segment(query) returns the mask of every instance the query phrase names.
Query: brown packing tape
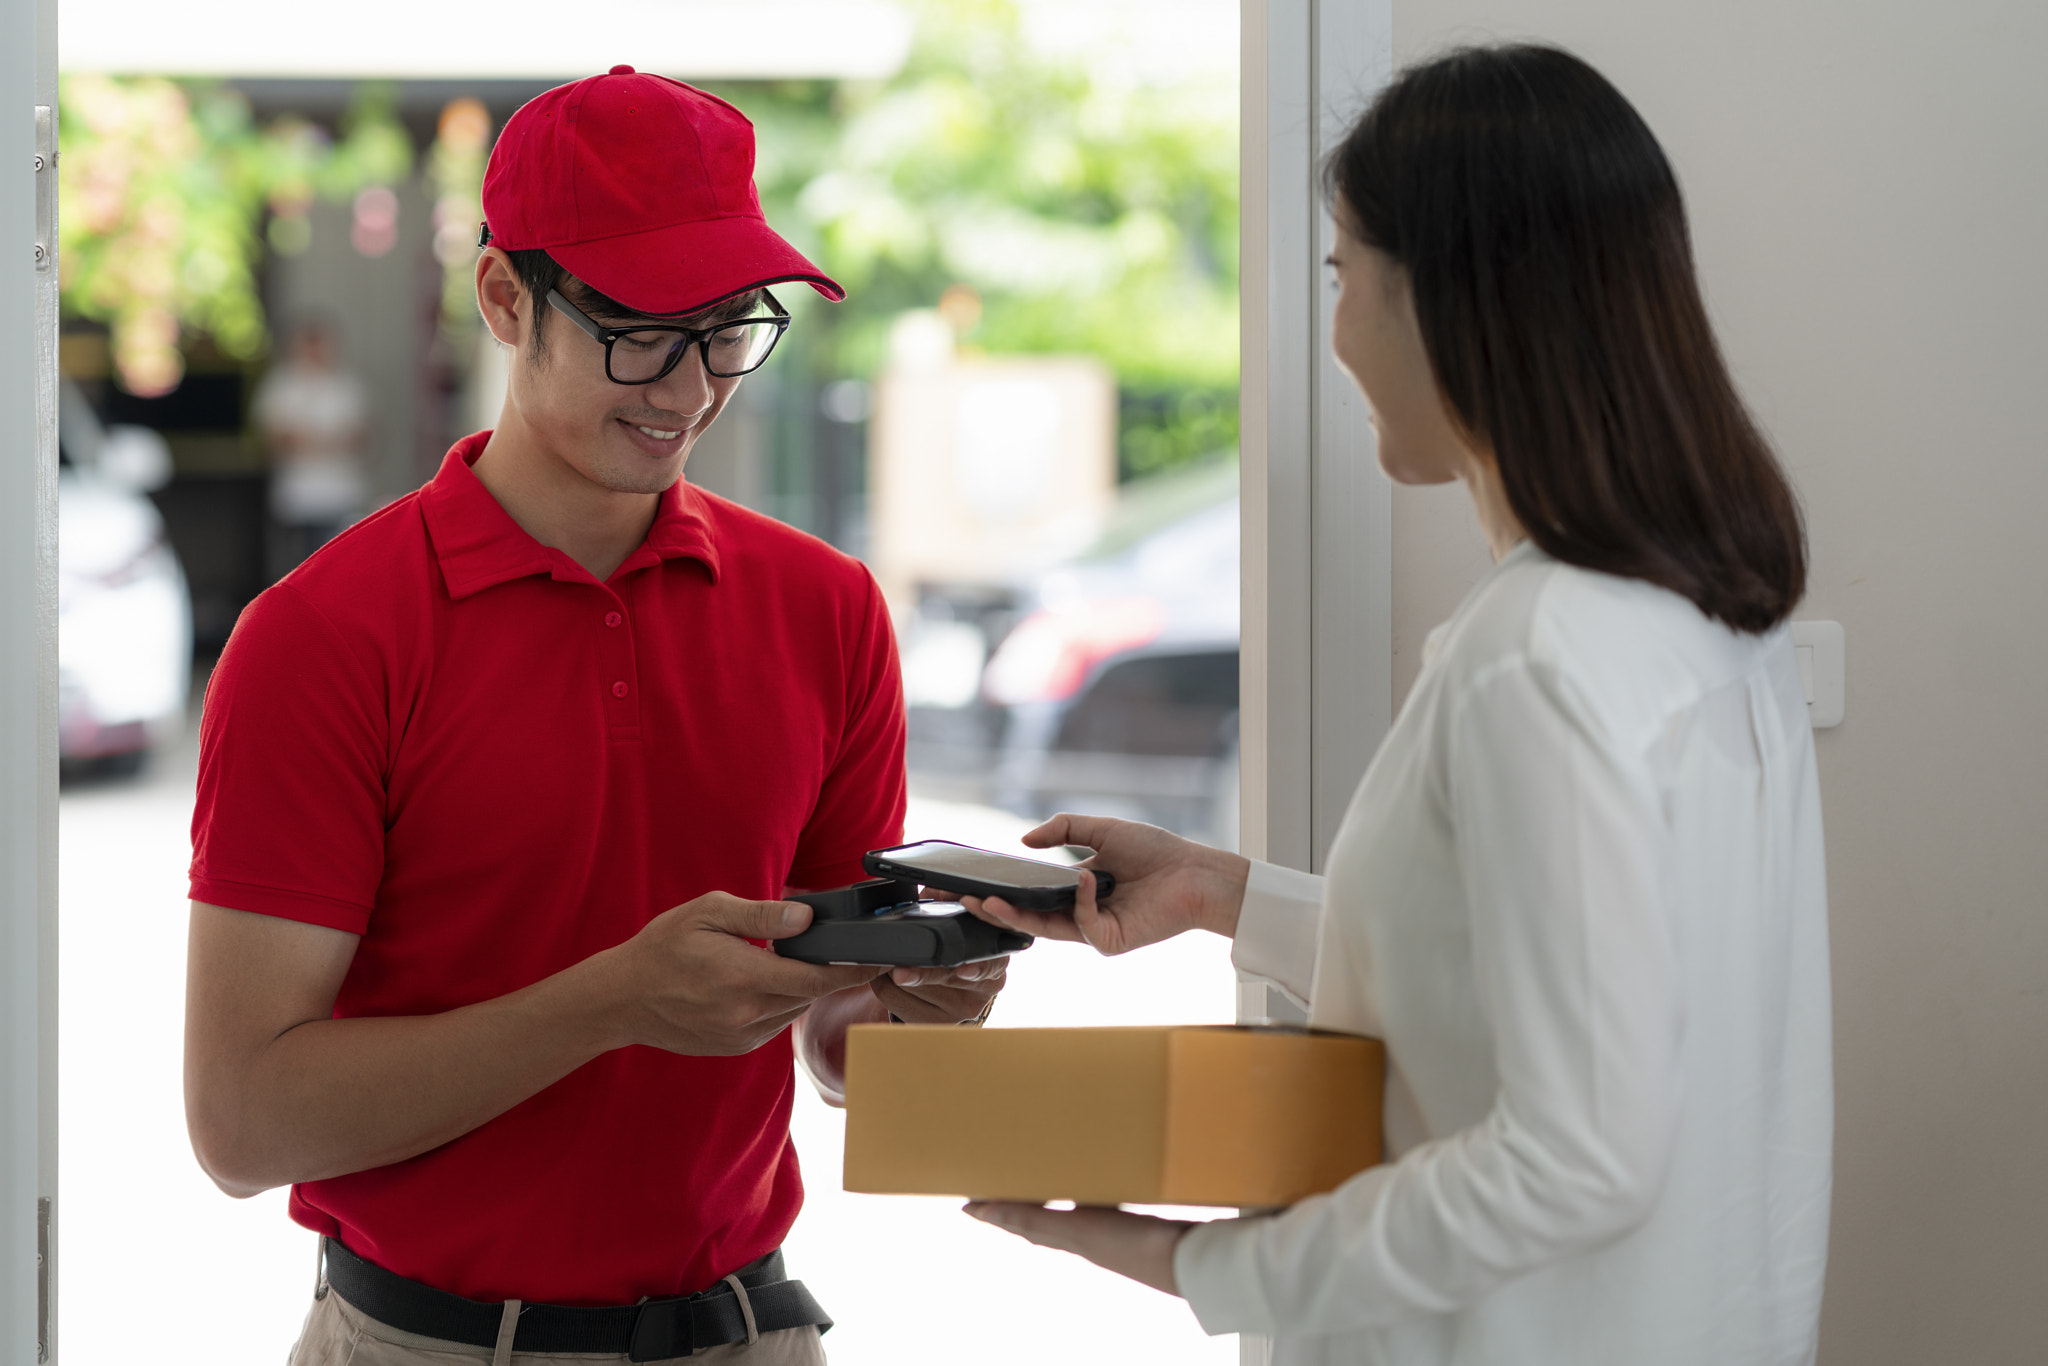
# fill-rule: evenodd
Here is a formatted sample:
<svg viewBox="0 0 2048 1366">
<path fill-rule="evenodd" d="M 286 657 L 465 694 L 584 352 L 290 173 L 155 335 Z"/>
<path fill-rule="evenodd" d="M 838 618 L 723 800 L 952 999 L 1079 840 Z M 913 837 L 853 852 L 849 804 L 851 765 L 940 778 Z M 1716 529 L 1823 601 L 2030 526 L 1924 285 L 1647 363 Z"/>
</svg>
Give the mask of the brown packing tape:
<svg viewBox="0 0 2048 1366">
<path fill-rule="evenodd" d="M 1378 1160 L 1384 1054 L 1378 1042 L 1347 1036 L 1214 1027 L 963 1030 L 939 1026 L 862 1026 L 849 1035 L 845 1185 L 852 1191 L 1097 1204 L 1139 1203 L 1281 1205 L 1335 1185 Z"/>
</svg>

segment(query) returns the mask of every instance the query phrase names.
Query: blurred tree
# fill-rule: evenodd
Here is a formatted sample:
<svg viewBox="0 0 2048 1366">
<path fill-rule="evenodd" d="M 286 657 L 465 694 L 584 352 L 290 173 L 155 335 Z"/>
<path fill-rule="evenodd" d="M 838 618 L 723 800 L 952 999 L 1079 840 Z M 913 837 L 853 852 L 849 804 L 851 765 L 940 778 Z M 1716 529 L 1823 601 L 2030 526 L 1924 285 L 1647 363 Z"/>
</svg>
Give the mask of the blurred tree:
<svg viewBox="0 0 2048 1366">
<path fill-rule="evenodd" d="M 241 95 L 217 84 L 80 74 L 60 81 L 60 294 L 65 314 L 108 323 L 116 376 L 129 392 L 151 397 L 175 389 L 183 374 L 182 338 L 203 331 L 231 358 L 251 360 L 267 350 L 269 335 L 255 280 L 269 212 L 268 243 L 283 253 L 303 250 L 309 238 L 306 214 L 315 196 L 337 201 L 405 179 L 413 162 L 411 141 L 392 115 L 389 88 L 365 85 L 343 119 L 338 139 L 303 119 L 282 118 L 259 127 Z"/>
<path fill-rule="evenodd" d="M 474 285 L 478 232 L 482 220 L 481 189 L 493 136 L 491 117 L 483 102 L 473 97 L 460 97 L 447 103 L 438 118 L 436 138 L 427 155 L 428 177 L 434 189 L 435 253 L 443 268 L 441 323 L 445 337 L 467 339 L 479 324 Z"/>
<path fill-rule="evenodd" d="M 1120 448 L 1125 474 L 1143 474 L 1234 446 L 1237 430 L 1237 105 L 1233 81 L 1140 85 L 1036 54 L 1024 40 L 1013 0 L 908 0 L 919 11 L 918 39 L 905 69 L 883 83 L 724 83 L 717 86 L 760 126 L 758 181 L 772 219 L 852 291 L 845 305 L 805 309 L 787 356 L 818 382 L 874 375 L 885 362 L 890 325 L 906 309 L 940 307 L 971 352 L 1092 354 L 1113 367 L 1122 390 Z M 306 249 L 314 198 L 341 201 L 409 175 L 413 151 L 384 87 L 365 85 L 336 136 L 302 118 L 257 125 L 239 94 L 208 83 L 77 75 L 62 82 L 62 282 L 66 313 L 109 323 L 120 382 L 137 393 L 164 393 L 182 374 L 180 337 L 203 330 L 231 357 L 254 358 L 269 342 L 254 275 L 264 248 L 288 255 Z M 436 199 L 436 250 L 446 269 L 443 318 L 459 332 L 469 325 L 477 191 L 492 129 L 482 105 L 463 98 L 445 109 L 427 163 Z"/>
<path fill-rule="evenodd" d="M 968 347 L 1003 353 L 1088 353 L 1112 366 L 1123 389 L 1121 455 L 1126 475 L 1150 472 L 1235 446 L 1237 434 L 1238 141 L 1236 83 L 1217 81 L 1161 86 L 1117 82 L 1083 66 L 1047 60 L 1024 42 L 1013 0 L 914 0 L 920 19 L 913 54 L 900 74 L 877 85 L 779 84 L 722 88 L 761 128 L 758 179 L 769 209 L 850 291 L 846 304 L 807 312 L 813 362 L 823 375 L 872 376 L 885 362 L 889 326 L 904 309 L 940 307 Z"/>
</svg>

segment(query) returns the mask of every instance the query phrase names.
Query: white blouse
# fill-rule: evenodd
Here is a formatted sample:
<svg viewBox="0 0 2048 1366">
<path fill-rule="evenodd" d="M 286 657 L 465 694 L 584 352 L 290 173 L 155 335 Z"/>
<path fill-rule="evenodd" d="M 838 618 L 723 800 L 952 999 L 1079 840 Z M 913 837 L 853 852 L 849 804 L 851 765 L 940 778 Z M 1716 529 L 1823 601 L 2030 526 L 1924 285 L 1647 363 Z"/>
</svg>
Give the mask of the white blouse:
<svg viewBox="0 0 2048 1366">
<path fill-rule="evenodd" d="M 1351 803 L 1322 878 L 1255 863 L 1233 961 L 1309 1004 L 1313 1026 L 1384 1037 L 1391 1058 L 1384 1121 L 1390 1161 L 1276 1215 L 1211 1222 L 1183 1238 L 1174 1263 L 1180 1286 L 1207 1331 L 1272 1334 L 1278 1363 L 1395 1366 L 1743 1366 L 1813 1359 L 1831 1194 L 1832 1078 L 1824 862 L 1815 756 L 1788 634 L 1736 634 L 1656 586 L 1568 567 L 1522 542 L 1431 637 L 1422 675 Z"/>
</svg>

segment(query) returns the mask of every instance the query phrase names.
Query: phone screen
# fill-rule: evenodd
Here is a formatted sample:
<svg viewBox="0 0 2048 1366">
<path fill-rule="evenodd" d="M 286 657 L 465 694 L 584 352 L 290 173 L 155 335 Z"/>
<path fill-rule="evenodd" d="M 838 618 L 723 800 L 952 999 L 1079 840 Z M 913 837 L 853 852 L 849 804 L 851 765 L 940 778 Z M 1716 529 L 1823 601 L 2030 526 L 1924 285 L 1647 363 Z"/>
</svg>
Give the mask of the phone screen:
<svg viewBox="0 0 2048 1366">
<path fill-rule="evenodd" d="M 890 862 L 905 868 L 1021 887 L 1078 888 L 1079 880 L 1077 869 L 1028 859 L 1008 856 L 943 841 L 928 841 L 888 851 Z"/>
</svg>

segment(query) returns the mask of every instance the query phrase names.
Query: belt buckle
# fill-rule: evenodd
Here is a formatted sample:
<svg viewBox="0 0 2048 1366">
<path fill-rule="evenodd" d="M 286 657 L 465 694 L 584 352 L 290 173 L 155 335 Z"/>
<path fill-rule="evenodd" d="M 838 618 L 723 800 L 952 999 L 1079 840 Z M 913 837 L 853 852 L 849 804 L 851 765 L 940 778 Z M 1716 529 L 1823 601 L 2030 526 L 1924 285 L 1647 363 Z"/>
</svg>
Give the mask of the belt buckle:
<svg viewBox="0 0 2048 1366">
<path fill-rule="evenodd" d="M 637 1363 L 686 1358 L 694 1355 L 695 1321 L 691 1300 L 686 1298 L 644 1302 L 636 1316 L 627 1356 L 629 1361 Z"/>
</svg>

